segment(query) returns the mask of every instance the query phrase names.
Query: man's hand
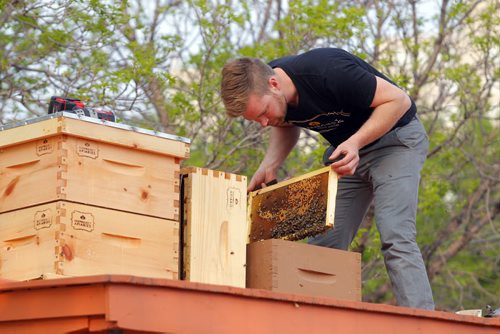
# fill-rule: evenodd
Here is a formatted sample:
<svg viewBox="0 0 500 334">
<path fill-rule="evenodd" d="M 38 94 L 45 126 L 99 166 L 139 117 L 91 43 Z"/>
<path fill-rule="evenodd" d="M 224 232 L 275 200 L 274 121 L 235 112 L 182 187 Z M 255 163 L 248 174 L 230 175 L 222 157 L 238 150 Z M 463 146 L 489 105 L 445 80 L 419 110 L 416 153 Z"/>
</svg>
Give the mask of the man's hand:
<svg viewBox="0 0 500 334">
<path fill-rule="evenodd" d="M 358 167 L 360 158 L 359 157 L 359 147 L 354 143 L 347 140 L 339 145 L 333 152 L 329 158 L 331 160 L 336 162 L 331 164 L 331 168 L 336 172 L 339 178 L 346 175 L 353 175 Z"/>
<path fill-rule="evenodd" d="M 249 183 L 249 184 L 247 188 L 247 192 L 266 187 L 267 183 L 269 183 L 272 181 L 276 180 L 276 172 L 274 169 L 266 167 L 261 166 L 255 173 Z"/>
<path fill-rule="evenodd" d="M 284 161 L 299 139 L 300 133 L 300 128 L 293 126 L 287 127 L 272 127 L 271 130 L 270 143 L 265 156 L 262 162 L 249 183 L 247 190 L 248 192 L 254 190 L 258 187 L 265 187 L 267 183 L 277 178 L 277 172 Z"/>
<path fill-rule="evenodd" d="M 411 101 L 407 94 L 397 87 L 381 78 L 376 77 L 377 85 L 374 97 L 370 107 L 374 108 L 373 113 L 357 132 L 337 147 L 332 154 L 329 159 L 334 161 L 344 154 L 344 157 L 339 160 L 331 164 L 332 169 L 341 177 L 347 175 L 353 175 L 358 167 L 359 161 L 359 150 L 363 147 L 376 140 L 388 132 L 397 122 L 411 106 Z"/>
</svg>

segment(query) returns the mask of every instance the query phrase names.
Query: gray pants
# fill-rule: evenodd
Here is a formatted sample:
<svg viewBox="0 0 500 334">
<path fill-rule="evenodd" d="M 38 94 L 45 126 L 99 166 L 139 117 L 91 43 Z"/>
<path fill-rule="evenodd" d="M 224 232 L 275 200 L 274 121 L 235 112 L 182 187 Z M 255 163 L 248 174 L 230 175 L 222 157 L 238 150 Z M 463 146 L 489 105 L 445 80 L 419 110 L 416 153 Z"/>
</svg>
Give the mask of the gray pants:
<svg viewBox="0 0 500 334">
<path fill-rule="evenodd" d="M 354 238 L 370 204 L 374 199 L 375 219 L 382 243 L 382 251 L 386 267 L 398 305 L 426 309 L 434 309 L 433 297 L 422 256 L 416 241 L 416 217 L 420 171 L 425 160 L 429 143 L 425 130 L 418 119 L 414 118 L 408 125 L 390 131 L 374 144 L 360 151 L 360 163 L 354 175 L 343 177 L 339 180 L 336 204 L 334 228 L 326 233 L 310 239 L 310 244 L 346 250 Z"/>
</svg>

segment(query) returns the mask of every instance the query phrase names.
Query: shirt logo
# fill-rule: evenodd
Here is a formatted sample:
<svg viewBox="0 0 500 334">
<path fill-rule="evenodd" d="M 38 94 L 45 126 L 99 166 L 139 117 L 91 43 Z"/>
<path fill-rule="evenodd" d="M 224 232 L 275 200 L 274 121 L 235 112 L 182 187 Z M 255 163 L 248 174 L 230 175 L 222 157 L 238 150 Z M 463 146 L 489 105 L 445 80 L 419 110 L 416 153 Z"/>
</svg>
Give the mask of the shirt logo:
<svg viewBox="0 0 500 334">
<path fill-rule="evenodd" d="M 304 127 L 316 132 L 321 133 L 326 133 L 334 130 L 341 126 L 345 121 L 345 120 L 351 116 L 351 114 L 342 110 L 337 112 L 336 111 L 318 114 L 311 118 L 304 120 L 291 120 L 288 122 L 297 126 Z"/>
</svg>

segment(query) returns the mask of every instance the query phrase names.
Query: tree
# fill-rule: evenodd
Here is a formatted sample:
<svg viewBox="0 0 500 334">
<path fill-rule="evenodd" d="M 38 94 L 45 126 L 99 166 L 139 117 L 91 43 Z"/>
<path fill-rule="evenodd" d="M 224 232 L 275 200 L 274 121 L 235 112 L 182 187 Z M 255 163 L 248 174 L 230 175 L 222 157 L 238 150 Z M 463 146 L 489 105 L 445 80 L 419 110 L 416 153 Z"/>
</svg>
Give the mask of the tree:
<svg viewBox="0 0 500 334">
<path fill-rule="evenodd" d="M 255 170 L 264 153 L 268 131 L 246 121 L 226 118 L 218 93 L 220 68 L 230 58 L 241 55 L 260 57 L 267 60 L 321 46 L 343 47 L 374 64 L 410 93 L 416 103 L 431 140 L 431 147 L 422 177 L 418 222 L 419 238 L 433 287 L 438 308 L 450 310 L 482 307 L 499 299 L 498 267 L 499 153 L 498 141 L 499 101 L 499 19 L 493 15 L 499 7 L 497 1 L 441 0 L 437 6 L 433 1 L 369 0 L 339 1 L 315 0 L 292 1 L 270 0 L 222 1 L 218 0 L 93 1 L 45 0 L 0 1 L 0 123 L 5 123 L 45 114 L 50 95 L 63 95 L 80 97 L 91 106 L 107 106 L 118 112 L 123 122 L 184 136 L 192 139 L 190 164 L 248 175 Z M 364 223 L 352 249 L 363 253 L 364 300 L 394 303 L 380 254 L 380 245 L 370 214 Z M 325 141 L 314 133 L 304 132 L 297 150 L 293 151 L 280 173 L 282 177 L 298 175 L 319 167 Z"/>
</svg>

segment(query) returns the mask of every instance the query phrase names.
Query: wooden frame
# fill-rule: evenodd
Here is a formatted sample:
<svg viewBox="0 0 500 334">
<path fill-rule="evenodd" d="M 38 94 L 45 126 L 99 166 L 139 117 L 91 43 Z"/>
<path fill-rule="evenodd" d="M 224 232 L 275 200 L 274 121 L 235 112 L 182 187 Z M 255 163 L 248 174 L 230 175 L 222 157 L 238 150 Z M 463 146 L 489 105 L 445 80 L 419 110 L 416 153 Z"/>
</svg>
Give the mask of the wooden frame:
<svg viewBox="0 0 500 334">
<path fill-rule="evenodd" d="M 250 193 L 249 200 L 248 220 L 249 224 L 248 243 L 272 238 L 290 240 L 299 240 L 322 232 L 333 227 L 334 223 L 336 192 L 337 194 L 337 174 L 329 167 L 325 167 L 318 170 L 287 180 L 278 183 Z"/>
</svg>

